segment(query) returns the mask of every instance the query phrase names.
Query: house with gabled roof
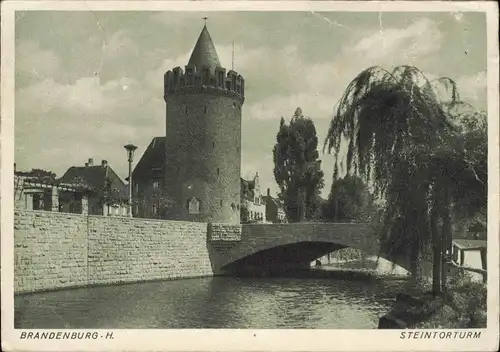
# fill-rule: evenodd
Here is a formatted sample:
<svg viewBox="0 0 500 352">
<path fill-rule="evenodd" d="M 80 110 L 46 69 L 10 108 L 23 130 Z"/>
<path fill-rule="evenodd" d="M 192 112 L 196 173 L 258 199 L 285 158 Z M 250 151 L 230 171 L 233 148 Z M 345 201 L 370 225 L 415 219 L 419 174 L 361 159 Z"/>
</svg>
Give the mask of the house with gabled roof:
<svg viewBox="0 0 500 352">
<path fill-rule="evenodd" d="M 68 169 L 62 177 L 57 180 L 57 184 L 70 184 L 76 187 L 83 187 L 89 190 L 88 209 L 88 213 L 92 215 L 117 216 L 128 216 L 128 191 L 126 185 L 110 166 L 106 160 L 102 160 L 101 164 L 97 165 L 93 165 L 93 160 L 91 157 L 84 166 L 73 166 Z"/>
<path fill-rule="evenodd" d="M 274 223 L 286 223 L 286 214 L 284 210 L 283 206 L 281 202 L 278 198 L 272 197 L 270 193 L 270 189 L 268 187 L 267 191 L 267 195 L 262 197 L 264 203 L 266 208 L 266 221 Z"/>
</svg>

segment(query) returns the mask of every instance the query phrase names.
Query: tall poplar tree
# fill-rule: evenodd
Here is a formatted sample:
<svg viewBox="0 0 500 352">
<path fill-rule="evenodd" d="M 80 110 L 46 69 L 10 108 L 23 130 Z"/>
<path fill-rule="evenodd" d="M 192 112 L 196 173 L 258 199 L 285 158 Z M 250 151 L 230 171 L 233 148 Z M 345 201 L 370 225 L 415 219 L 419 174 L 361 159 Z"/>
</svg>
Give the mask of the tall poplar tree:
<svg viewBox="0 0 500 352">
<path fill-rule="evenodd" d="M 274 169 L 275 179 L 280 189 L 279 197 L 283 203 L 288 220 L 294 222 L 312 219 L 316 210 L 320 192 L 324 184 L 324 175 L 321 169 L 321 162 L 318 158 L 319 154 L 317 149 L 318 139 L 313 121 L 309 117 L 304 117 L 301 109 L 297 108 L 289 124 L 288 125 L 282 117 L 277 135 L 277 141 L 273 149 Z"/>
</svg>

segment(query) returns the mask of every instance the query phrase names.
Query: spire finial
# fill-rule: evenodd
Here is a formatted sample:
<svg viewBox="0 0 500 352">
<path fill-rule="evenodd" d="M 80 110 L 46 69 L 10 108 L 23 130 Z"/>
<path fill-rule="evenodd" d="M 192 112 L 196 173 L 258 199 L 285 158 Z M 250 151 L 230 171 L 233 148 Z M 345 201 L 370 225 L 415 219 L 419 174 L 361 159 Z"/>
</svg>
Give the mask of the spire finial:
<svg viewBox="0 0 500 352">
<path fill-rule="evenodd" d="M 206 24 L 208 17 L 202 17 L 202 19 L 204 20 L 204 24 L 206 27 Z"/>
</svg>

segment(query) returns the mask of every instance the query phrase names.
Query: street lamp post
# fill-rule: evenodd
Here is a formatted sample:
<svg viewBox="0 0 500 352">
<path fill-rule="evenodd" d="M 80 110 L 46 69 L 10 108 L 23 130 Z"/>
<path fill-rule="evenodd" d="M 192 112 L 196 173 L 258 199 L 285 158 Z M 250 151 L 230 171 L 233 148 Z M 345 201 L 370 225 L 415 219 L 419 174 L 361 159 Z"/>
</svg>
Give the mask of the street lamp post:
<svg viewBox="0 0 500 352">
<path fill-rule="evenodd" d="M 133 160 L 134 152 L 138 147 L 132 144 L 128 144 L 123 147 L 127 150 L 127 151 L 129 167 L 129 177 L 128 175 L 129 183 L 129 187 L 128 212 L 128 216 L 132 218 L 132 164 Z"/>
</svg>

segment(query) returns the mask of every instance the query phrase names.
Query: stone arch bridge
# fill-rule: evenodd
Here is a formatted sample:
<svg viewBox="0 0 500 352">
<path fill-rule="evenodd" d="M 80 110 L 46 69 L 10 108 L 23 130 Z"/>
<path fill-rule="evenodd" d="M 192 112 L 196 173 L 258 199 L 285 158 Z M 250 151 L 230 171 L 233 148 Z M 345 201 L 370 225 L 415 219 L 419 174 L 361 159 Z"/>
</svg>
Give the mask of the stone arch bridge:
<svg viewBox="0 0 500 352">
<path fill-rule="evenodd" d="M 269 271 L 287 269 L 308 268 L 311 262 L 318 258 L 342 248 L 350 247 L 360 250 L 369 256 L 379 256 L 384 258 L 384 254 L 380 252 L 380 246 L 377 236 L 369 224 L 331 223 L 295 223 L 291 224 L 247 224 L 241 225 L 209 224 L 208 233 L 208 244 L 211 255 L 212 268 L 216 274 L 226 274 L 242 272 Z M 398 260 L 396 264 L 408 270 L 409 266 L 404 260 Z"/>
</svg>

